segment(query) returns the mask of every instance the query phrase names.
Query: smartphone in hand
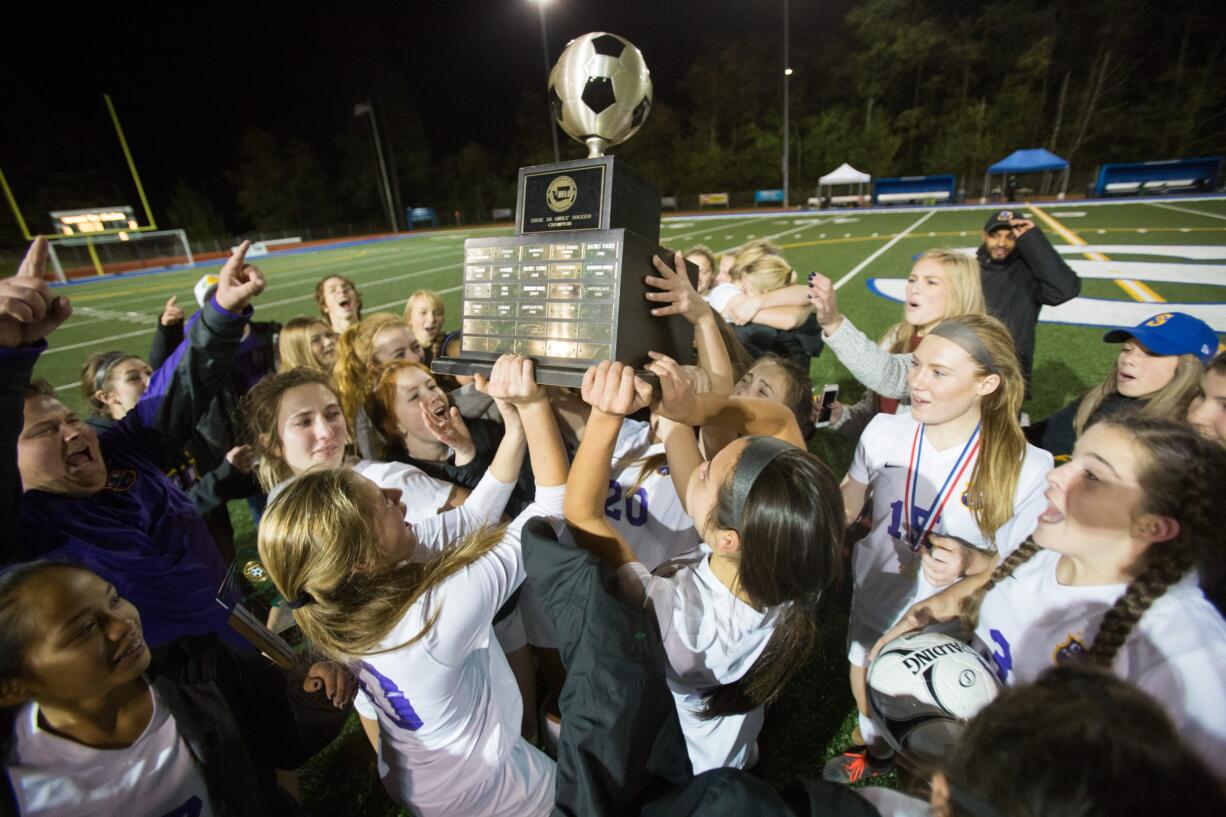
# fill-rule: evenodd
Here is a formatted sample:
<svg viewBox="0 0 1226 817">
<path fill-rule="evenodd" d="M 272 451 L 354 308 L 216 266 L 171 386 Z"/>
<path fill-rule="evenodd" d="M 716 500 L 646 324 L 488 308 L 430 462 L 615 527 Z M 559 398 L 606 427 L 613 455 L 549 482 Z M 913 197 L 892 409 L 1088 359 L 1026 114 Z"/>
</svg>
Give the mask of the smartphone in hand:
<svg viewBox="0 0 1226 817">
<path fill-rule="evenodd" d="M 830 423 L 834 406 L 838 395 L 839 388 L 838 383 L 825 385 L 820 392 L 814 389 L 814 398 L 815 408 L 814 412 L 815 428 L 826 428 Z"/>
</svg>

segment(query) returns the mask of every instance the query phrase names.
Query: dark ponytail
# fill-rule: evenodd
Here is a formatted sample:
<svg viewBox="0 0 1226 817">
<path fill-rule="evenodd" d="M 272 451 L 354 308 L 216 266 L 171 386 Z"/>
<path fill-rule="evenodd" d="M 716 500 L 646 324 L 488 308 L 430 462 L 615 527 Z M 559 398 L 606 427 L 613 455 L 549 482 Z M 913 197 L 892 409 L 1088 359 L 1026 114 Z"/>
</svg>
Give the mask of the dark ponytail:
<svg viewBox="0 0 1226 817">
<path fill-rule="evenodd" d="M 840 573 L 844 509 L 837 479 L 824 463 L 804 449 L 794 448 L 777 455 L 756 477 L 746 496 L 738 531 L 741 543 L 738 588 L 760 609 L 780 607 L 778 620 L 766 647 L 746 673 L 736 681 L 713 689 L 705 693 L 705 718 L 747 712 L 774 700 L 808 657 L 816 636 L 815 608 L 821 593 Z M 712 521 L 720 530 L 733 527 L 731 479 L 721 486 Z"/>
</svg>

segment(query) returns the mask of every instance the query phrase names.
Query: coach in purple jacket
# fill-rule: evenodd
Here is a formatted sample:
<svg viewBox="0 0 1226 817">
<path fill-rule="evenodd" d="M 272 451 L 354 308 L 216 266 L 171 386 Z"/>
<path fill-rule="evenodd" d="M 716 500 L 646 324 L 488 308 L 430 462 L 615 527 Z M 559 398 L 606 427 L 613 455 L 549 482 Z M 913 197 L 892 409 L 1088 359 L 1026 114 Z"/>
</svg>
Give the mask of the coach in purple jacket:
<svg viewBox="0 0 1226 817">
<path fill-rule="evenodd" d="M 174 352 L 178 360 L 160 369 L 141 402 L 112 428 L 96 433 L 43 382 L 30 383 L 31 372 L 50 335 L 73 311 L 66 296 L 56 297 L 45 282 L 46 242 L 40 238 L 34 242 L 17 275 L 0 283 L 0 563 L 40 558 L 63 559 L 83 564 L 108 580 L 141 612 L 148 644 L 155 646 L 181 636 L 214 632 L 233 643 L 244 643 L 227 624 L 229 613 L 215 600 L 227 568 L 192 500 L 163 473 L 162 452 L 177 450 L 208 405 L 219 386 L 229 378 L 229 368 L 251 311 L 249 303 L 266 285 L 261 272 L 245 263 L 246 243 L 239 247 L 221 270 L 218 291 L 192 329 L 189 341 Z"/>
</svg>

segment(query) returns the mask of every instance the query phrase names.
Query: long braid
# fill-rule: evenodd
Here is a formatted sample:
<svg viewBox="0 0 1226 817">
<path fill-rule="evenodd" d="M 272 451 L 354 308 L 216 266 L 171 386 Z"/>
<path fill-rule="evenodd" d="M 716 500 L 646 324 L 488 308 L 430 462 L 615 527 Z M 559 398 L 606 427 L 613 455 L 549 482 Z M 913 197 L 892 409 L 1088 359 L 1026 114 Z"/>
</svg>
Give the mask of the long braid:
<svg viewBox="0 0 1226 817">
<path fill-rule="evenodd" d="M 1038 553 L 1042 548 L 1031 539 L 1028 539 L 1009 555 L 993 572 L 989 580 L 978 591 L 962 600 L 959 612 L 962 625 L 968 633 L 974 631 L 984 597 L 997 583 L 1012 575 L 1015 570 Z"/>
<path fill-rule="evenodd" d="M 1216 459 L 1210 455 L 1217 449 L 1206 445 L 1201 456 L 1187 456 L 1182 460 L 1175 486 L 1174 506 L 1156 510 L 1177 520 L 1181 526 L 1178 535 L 1173 540 L 1151 544 L 1146 567 L 1105 615 L 1086 658 L 1103 668 L 1110 668 L 1118 651 L 1149 607 L 1199 562 L 1202 567 L 1216 556 L 1217 548 L 1205 546 L 1220 525 L 1219 499 L 1210 486 L 1219 485 L 1222 475 L 1220 450 Z M 1152 502 L 1156 489 L 1148 478 L 1152 469 L 1142 476 L 1142 482 Z"/>
<path fill-rule="evenodd" d="M 1218 558 L 1220 529 L 1226 521 L 1217 491 L 1226 479 L 1226 451 L 1220 445 L 1206 441 L 1185 424 L 1129 413 L 1100 421 L 1121 430 L 1141 443 L 1148 461 L 1138 479 L 1146 498 L 1143 510 L 1175 520 L 1180 528 L 1171 540 L 1154 542 L 1147 551 L 1145 567 L 1105 615 L 1086 658 L 1101 667 L 1110 668 L 1117 653 L 1150 606 L 1194 567 L 1211 568 L 1211 562 Z"/>
<path fill-rule="evenodd" d="M 1139 577 L 1130 583 L 1126 590 L 1105 615 L 1085 659 L 1105 669 L 1110 669 L 1118 650 L 1125 642 L 1137 623 L 1153 603 L 1166 592 L 1169 587 L 1178 582 L 1192 566 L 1191 554 L 1184 548 L 1173 547 L 1158 551 L 1151 559 L 1147 567 Z"/>
</svg>

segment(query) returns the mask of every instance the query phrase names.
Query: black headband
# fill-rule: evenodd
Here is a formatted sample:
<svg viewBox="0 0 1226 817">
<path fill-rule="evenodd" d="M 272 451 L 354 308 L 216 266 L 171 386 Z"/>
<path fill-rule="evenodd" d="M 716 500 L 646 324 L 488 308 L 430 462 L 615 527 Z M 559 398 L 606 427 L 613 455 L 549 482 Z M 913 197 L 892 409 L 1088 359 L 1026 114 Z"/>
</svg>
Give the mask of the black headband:
<svg viewBox="0 0 1226 817">
<path fill-rule="evenodd" d="M 313 603 L 317 600 L 304 590 L 296 599 L 287 602 L 287 606 L 291 609 L 296 610 Z"/>
<path fill-rule="evenodd" d="M 940 322 L 936 327 L 929 331 L 928 335 L 942 337 L 958 345 L 982 366 L 994 374 L 1000 374 L 999 370 L 979 336 L 968 326 L 956 320 L 947 319 Z"/>
<path fill-rule="evenodd" d="M 773 437 L 758 436 L 749 438 L 749 442 L 738 461 L 733 476 L 731 491 L 732 508 L 730 528 L 739 532 L 741 527 L 743 509 L 748 492 L 765 467 L 771 463 L 776 457 L 788 450 L 795 449 L 794 445 Z"/>
<path fill-rule="evenodd" d="M 105 354 L 100 360 L 94 376 L 94 393 L 101 391 L 108 375 L 110 370 L 118 363 L 135 356 L 128 353 L 120 351 L 113 351 Z"/>
</svg>

